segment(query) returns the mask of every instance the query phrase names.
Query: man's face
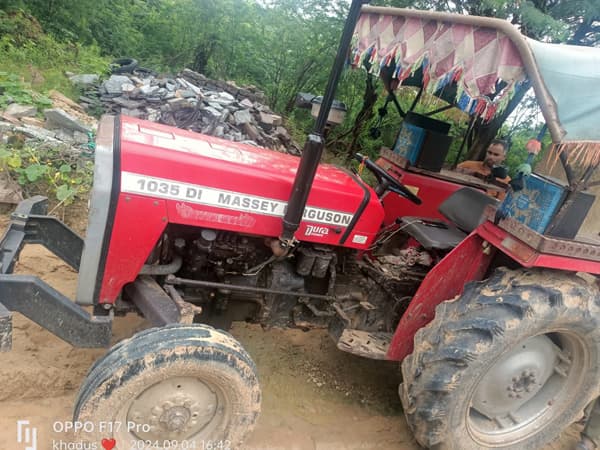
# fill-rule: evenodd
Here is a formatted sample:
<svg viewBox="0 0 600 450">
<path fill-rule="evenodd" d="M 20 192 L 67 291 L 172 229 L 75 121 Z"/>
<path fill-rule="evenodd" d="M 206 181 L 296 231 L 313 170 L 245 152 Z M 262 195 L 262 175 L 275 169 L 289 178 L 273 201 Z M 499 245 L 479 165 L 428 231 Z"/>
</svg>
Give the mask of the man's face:
<svg viewBox="0 0 600 450">
<path fill-rule="evenodd" d="M 500 164 L 504 161 L 505 157 L 505 152 L 504 147 L 500 144 L 493 144 L 488 147 L 486 154 L 484 162 L 490 168 Z"/>
</svg>

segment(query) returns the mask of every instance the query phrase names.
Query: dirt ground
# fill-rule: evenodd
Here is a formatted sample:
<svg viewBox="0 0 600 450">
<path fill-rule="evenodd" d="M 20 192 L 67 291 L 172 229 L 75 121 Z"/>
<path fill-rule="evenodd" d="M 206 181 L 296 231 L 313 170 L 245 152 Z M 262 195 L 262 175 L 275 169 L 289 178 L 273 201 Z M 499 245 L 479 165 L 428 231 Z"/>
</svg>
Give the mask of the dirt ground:
<svg viewBox="0 0 600 450">
<path fill-rule="evenodd" d="M 388 449 L 411 450 L 420 448 L 413 439 L 404 419 L 397 393 L 399 374 L 398 364 L 365 360 L 339 351 L 325 332 L 321 331 L 273 330 L 265 331 L 255 325 L 237 324 L 231 333 L 240 340 L 257 364 L 263 392 L 262 413 L 257 427 L 244 446 L 245 450 L 263 450 L 288 449 L 301 450 Z M 52 432 L 56 422 L 69 421 L 72 416 L 72 407 L 79 385 L 93 361 L 103 354 L 104 350 L 75 349 L 20 315 L 14 314 L 13 352 L 0 354 L 0 450 L 26 449 L 24 444 L 17 444 L 17 420 L 28 420 L 29 426 L 37 428 L 38 450 L 49 450 L 55 448 L 89 448 L 85 447 L 68 447 L 69 434 Z M 40 246 L 25 247 L 17 271 L 36 274 L 69 297 L 74 298 L 77 274 Z M 131 316 L 116 319 L 114 326 L 115 342 L 147 326 L 142 319 Z M 576 431 L 568 430 L 550 449 L 573 449 Z M 64 447 L 55 447 L 59 440 Z"/>
</svg>

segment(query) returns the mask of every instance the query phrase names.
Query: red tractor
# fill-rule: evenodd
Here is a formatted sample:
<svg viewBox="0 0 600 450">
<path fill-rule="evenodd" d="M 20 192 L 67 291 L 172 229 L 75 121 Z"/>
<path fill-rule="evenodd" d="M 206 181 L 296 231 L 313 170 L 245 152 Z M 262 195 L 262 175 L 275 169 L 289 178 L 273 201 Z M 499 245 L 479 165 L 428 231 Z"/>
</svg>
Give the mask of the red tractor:
<svg viewBox="0 0 600 450">
<path fill-rule="evenodd" d="M 526 40 L 509 23 L 497 20 L 417 11 L 364 7 L 354 0 L 313 134 L 309 135 L 301 158 L 126 117 L 103 117 L 99 127 L 88 231 L 84 240 L 46 212 L 46 199 L 37 196 L 19 205 L 1 242 L 0 309 L 0 349 L 11 349 L 11 311 L 18 311 L 76 347 L 108 347 L 113 317 L 131 312 L 141 314 L 154 326 L 116 345 L 92 366 L 79 392 L 73 420 L 118 423 L 111 436 L 97 427 L 83 431 L 80 439 L 144 440 L 166 449 L 180 441 L 180 448 L 238 448 L 259 416 L 261 396 L 255 365 L 245 349 L 225 331 L 233 321 L 252 321 L 266 326 L 327 327 L 340 349 L 370 358 L 401 361 L 403 378 L 400 395 L 408 423 L 422 446 L 453 449 L 498 448 L 538 449 L 579 418 L 600 393 L 600 242 L 579 238 L 594 199 L 588 190 L 599 149 L 597 85 L 599 49 L 576 49 Z M 492 120 L 516 89 L 533 86 L 554 144 L 552 150 L 568 174 L 566 186 L 542 175 L 521 171 L 519 188 L 510 189 L 502 204 L 482 191 L 487 186 L 449 180 L 431 164 L 431 146 L 398 142 L 375 163 L 358 155 L 361 164 L 379 180 L 374 189 L 349 170 L 319 163 L 324 144 L 322 135 L 340 74 L 348 56 L 354 34 L 353 61 L 368 61 L 370 69 L 386 70 L 395 84 L 417 78 L 428 93 L 453 97 L 453 104 L 482 122 Z M 74 302 L 35 277 L 11 273 L 24 244 L 42 243 L 80 273 Z"/>
</svg>

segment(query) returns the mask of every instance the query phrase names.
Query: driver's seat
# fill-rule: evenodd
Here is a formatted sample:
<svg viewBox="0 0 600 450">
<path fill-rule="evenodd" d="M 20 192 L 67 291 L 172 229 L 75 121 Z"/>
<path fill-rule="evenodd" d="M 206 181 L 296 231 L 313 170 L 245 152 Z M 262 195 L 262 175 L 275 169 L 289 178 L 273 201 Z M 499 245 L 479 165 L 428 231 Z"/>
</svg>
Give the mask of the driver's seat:
<svg viewBox="0 0 600 450">
<path fill-rule="evenodd" d="M 487 205 L 496 205 L 500 202 L 481 191 L 467 187 L 463 187 L 454 192 L 439 206 L 438 211 L 450 221 L 446 222 L 439 220 L 408 216 L 400 218 L 400 225 L 403 230 L 418 241 L 427 250 L 449 250 L 455 247 L 482 222 L 483 213 Z"/>
</svg>

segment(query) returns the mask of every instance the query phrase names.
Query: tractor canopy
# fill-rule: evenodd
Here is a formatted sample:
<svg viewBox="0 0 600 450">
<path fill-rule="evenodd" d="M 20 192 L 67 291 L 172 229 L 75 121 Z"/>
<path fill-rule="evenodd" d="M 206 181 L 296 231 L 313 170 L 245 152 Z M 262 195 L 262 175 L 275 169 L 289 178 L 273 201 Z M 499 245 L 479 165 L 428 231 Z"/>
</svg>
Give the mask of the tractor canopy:
<svg viewBox="0 0 600 450">
<path fill-rule="evenodd" d="M 595 166 L 600 160 L 600 50 L 595 48 L 543 43 L 524 37 L 510 22 L 498 19 L 405 9 L 364 6 L 354 32 L 350 63 L 380 74 L 387 87 L 393 89 L 399 85 L 415 85 L 423 87 L 425 91 L 451 103 L 467 113 L 488 121 L 504 111 L 509 101 L 518 91 L 532 86 L 556 149 L 566 153 L 570 161 Z"/>
</svg>

